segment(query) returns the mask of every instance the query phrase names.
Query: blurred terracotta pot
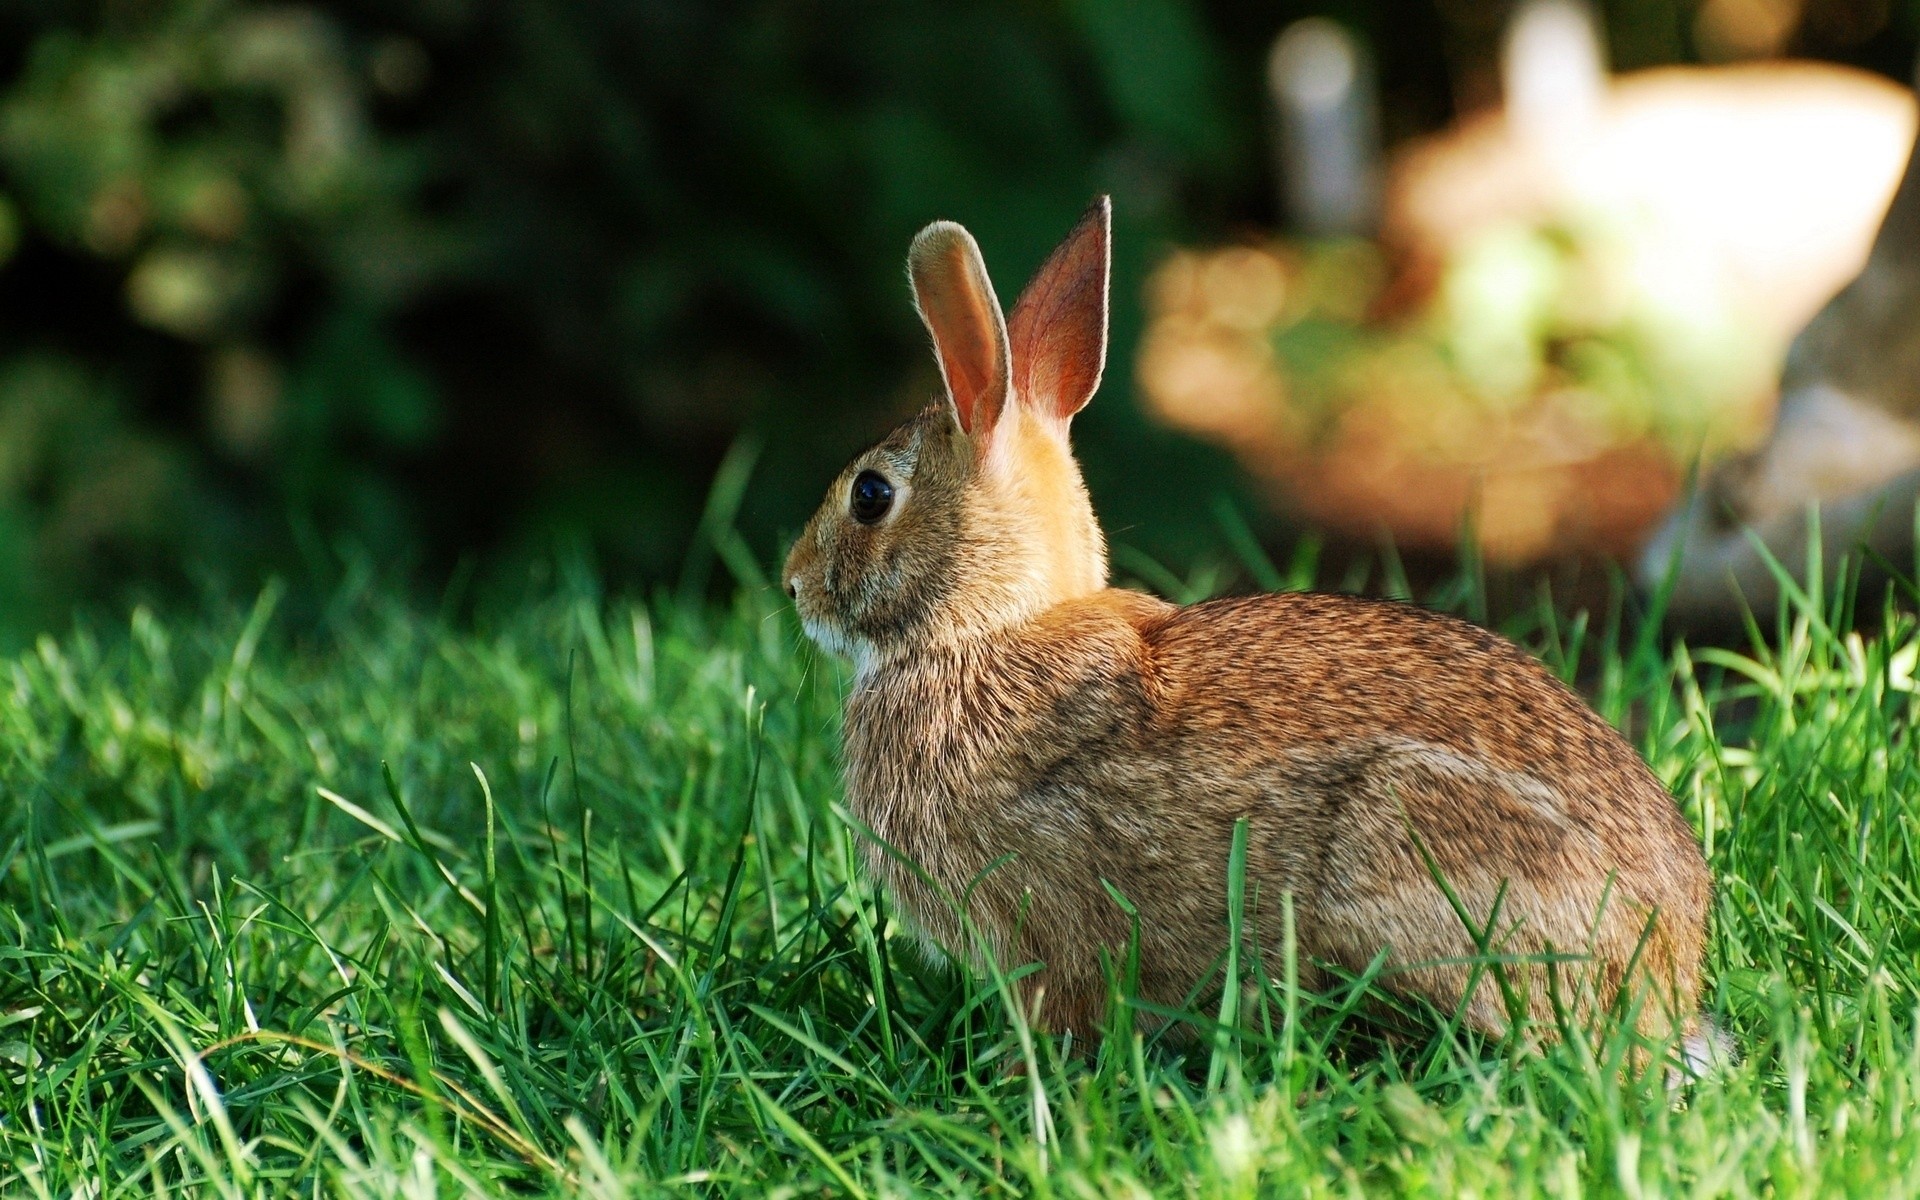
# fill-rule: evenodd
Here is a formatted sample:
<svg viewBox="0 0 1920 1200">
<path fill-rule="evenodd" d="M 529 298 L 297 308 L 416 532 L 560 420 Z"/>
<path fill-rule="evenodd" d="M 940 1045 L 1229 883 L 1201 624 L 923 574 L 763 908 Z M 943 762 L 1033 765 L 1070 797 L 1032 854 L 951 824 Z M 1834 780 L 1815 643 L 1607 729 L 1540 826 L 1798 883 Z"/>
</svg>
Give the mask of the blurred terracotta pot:
<svg viewBox="0 0 1920 1200">
<path fill-rule="evenodd" d="M 1148 408 L 1169 424 L 1229 446 L 1284 507 L 1315 524 L 1354 538 L 1385 534 L 1407 549 L 1449 550 L 1470 529 L 1489 560 L 1514 565 L 1561 555 L 1631 557 L 1675 496 L 1693 462 L 1744 450 L 1764 436 L 1787 339 L 1860 266 L 1902 168 L 1917 125 L 1912 93 L 1861 72 L 1802 64 L 1650 71 L 1616 80 L 1581 127 L 1544 139 L 1537 125 L 1486 116 L 1405 149 L 1390 165 L 1382 243 L 1335 250 L 1274 244 L 1175 253 L 1153 277 L 1138 375 Z"/>
</svg>

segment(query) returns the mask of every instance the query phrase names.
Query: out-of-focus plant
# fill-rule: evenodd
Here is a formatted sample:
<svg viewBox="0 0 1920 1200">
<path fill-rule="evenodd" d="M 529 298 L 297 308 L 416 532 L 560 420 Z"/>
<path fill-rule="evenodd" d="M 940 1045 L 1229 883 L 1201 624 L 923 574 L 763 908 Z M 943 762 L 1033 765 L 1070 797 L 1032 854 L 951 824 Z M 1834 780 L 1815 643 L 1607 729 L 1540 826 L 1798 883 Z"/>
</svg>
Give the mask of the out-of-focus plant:
<svg viewBox="0 0 1920 1200">
<path fill-rule="evenodd" d="M 0 367 L 0 550 L 17 591 L 13 614 L 37 592 L 49 601 L 104 570 L 197 546 L 234 531 L 180 435 L 240 468 L 276 462 L 269 479 L 283 504 L 321 506 L 370 481 L 340 472 L 339 440 L 356 436 L 403 447 L 432 430 L 436 400 L 425 376 L 399 360 L 384 320 L 455 263 L 459 242 L 420 212 L 422 156 L 369 123 L 367 101 L 377 87 L 406 88 L 418 74 L 417 46 L 353 47 L 333 20 L 311 6 L 256 7 L 229 0 L 175 0 L 119 9 L 92 31 L 50 27 L 32 41 L 17 79 L 0 94 L 0 253 L 17 249 L 25 232 L 117 292 L 123 313 L 94 312 L 95 329 L 39 329 L 31 313 L 13 325 Z M 156 427 L 138 408 L 154 382 L 137 373 L 183 368 L 166 386 L 187 394 L 182 431 Z M 151 342 L 130 352 L 114 329 L 117 316 L 151 332 Z"/>
<path fill-rule="evenodd" d="M 95 581 L 105 572 L 140 564 L 141 554 L 174 542 L 174 533 L 189 517 L 189 475 L 178 453 L 163 440 L 142 431 L 124 417 L 115 388 L 73 360 L 50 356 L 22 356 L 0 363 L 0 614 L 18 621 L 48 599 L 48 579 L 64 583 Z"/>
<path fill-rule="evenodd" d="M 466 550 L 538 545 L 561 529 L 584 533 L 618 568 L 674 572 L 700 518 L 702 489 L 737 436 L 758 427 L 765 450 L 736 518 L 761 553 L 816 500 L 822 472 L 934 386 L 898 267 L 914 229 L 942 215 L 968 221 L 1011 277 L 1030 268 L 1095 192 L 1120 195 L 1128 256 L 1259 189 L 1256 110 L 1224 95 L 1254 90 L 1257 38 L 1234 67 L 1193 0 L 1024 5 L 995 0 L 811 7 L 529 0 L 509 3 L 201 0 L 98 6 L 34 0 L 0 8 L 0 252 L 0 307 L 24 310 L 1 334 L 0 409 L 44 407 L 56 391 L 87 412 L 7 451 L 32 458 L 0 492 L 28 589 L 54 601 L 77 590 L 66 564 L 235 560 L 323 543 L 339 530 L 391 557 L 415 552 L 444 569 Z M 84 546 L 55 515 L 72 475 L 51 466 L 80 428 L 120 430 L 124 447 L 170 463 L 91 501 Z M 1121 398 L 1088 425 L 1119 447 L 1141 428 Z M 1130 290 L 1116 310 L 1121 335 L 1138 314 Z"/>
<path fill-rule="evenodd" d="M 127 308 L 144 325 L 216 349 L 240 347 L 255 339 L 290 287 L 320 282 L 345 303 L 376 311 L 401 303 L 448 266 L 451 242 L 415 213 L 422 172 L 418 155 L 374 131 L 365 112 L 367 96 L 381 77 L 404 88 L 406 76 L 351 53 L 338 28 L 319 10 L 301 7 L 254 8 L 229 0 L 179 0 L 136 9 L 145 19 L 92 35 L 53 30 L 34 42 L 22 76 L 0 105 L 0 164 L 39 233 L 124 268 Z M 248 452 L 270 429 L 256 417 L 222 417 L 237 451 Z"/>
<path fill-rule="evenodd" d="M 1690 276 L 1635 259 L 1632 240 L 1599 222 L 1579 226 L 1509 223 L 1462 243 L 1413 312 L 1395 312 L 1387 264 L 1375 246 L 1358 240 L 1177 253 L 1157 274 L 1151 288 L 1153 321 L 1141 350 L 1140 377 L 1149 402 L 1173 424 L 1225 441 L 1284 491 L 1289 502 L 1315 520 L 1363 537 L 1385 530 L 1405 545 L 1438 549 L 1453 545 L 1471 514 L 1480 543 L 1494 559 L 1525 562 L 1555 551 L 1623 553 L 1670 495 L 1690 459 L 1757 437 L 1766 415 L 1769 355 L 1765 340 L 1713 296 L 1691 297 L 1675 287 Z"/>
</svg>

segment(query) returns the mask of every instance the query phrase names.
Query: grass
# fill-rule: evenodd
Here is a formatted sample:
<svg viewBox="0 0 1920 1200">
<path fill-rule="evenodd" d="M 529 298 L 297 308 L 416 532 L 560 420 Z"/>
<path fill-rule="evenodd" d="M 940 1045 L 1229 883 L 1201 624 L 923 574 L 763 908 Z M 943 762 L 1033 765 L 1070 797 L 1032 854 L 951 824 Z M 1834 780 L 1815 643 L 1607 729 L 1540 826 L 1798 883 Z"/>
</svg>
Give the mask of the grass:
<svg viewBox="0 0 1920 1200">
<path fill-rule="evenodd" d="M 1640 1069 L 1617 1028 L 1536 1056 L 1459 1037 L 1443 1013 L 1392 1039 L 1348 1016 L 1359 983 L 1319 997 L 1272 980 L 1185 1052 L 1136 1033 L 1082 1055 L 1026 1030 L 1002 991 L 923 956 L 855 869 L 855 840 L 836 811 L 839 667 L 802 649 L 791 619 L 766 592 L 746 589 L 730 608 L 612 599 L 573 576 L 532 599 L 456 627 L 367 587 L 307 611 L 270 589 L 254 603 L 83 623 L 0 666 L 0 1196 L 829 1194 L 834 1195 L 1907 1195 L 1920 1193 L 1920 960 L 1914 620 L 1889 608 L 1849 635 L 1845 593 L 1803 597 L 1745 651 L 1685 650 L 1612 621 L 1527 613 L 1511 627 L 1626 725 L 1701 832 L 1719 880 L 1709 1001 L 1742 1048 L 1740 1063 L 1674 1093 L 1659 1069 Z"/>
</svg>

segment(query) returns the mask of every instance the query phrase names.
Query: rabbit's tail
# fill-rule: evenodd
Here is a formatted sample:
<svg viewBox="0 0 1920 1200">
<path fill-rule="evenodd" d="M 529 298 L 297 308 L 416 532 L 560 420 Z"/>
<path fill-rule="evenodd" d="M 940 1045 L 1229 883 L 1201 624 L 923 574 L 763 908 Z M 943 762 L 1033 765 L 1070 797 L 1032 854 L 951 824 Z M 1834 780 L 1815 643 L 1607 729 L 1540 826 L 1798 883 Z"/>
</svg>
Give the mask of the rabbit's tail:
<svg viewBox="0 0 1920 1200">
<path fill-rule="evenodd" d="M 1685 1080 L 1702 1080 L 1738 1063 L 1738 1050 L 1731 1036 L 1708 1014 L 1701 1012 L 1681 1042 L 1680 1062 L 1674 1073 L 1676 1083 Z"/>
</svg>

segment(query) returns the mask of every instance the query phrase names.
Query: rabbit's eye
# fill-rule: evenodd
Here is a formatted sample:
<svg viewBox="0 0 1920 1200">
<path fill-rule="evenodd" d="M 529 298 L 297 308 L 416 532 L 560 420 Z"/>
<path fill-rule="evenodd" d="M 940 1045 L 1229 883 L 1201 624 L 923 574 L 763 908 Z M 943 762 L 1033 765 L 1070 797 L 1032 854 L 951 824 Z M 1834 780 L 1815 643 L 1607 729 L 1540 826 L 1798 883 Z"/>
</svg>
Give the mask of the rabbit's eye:
<svg viewBox="0 0 1920 1200">
<path fill-rule="evenodd" d="M 860 473 L 853 482 L 850 499 L 851 513 L 856 520 L 864 524 L 872 524 L 884 517 L 891 508 L 894 498 L 894 488 L 883 476 L 874 471 L 868 470 Z"/>
</svg>

